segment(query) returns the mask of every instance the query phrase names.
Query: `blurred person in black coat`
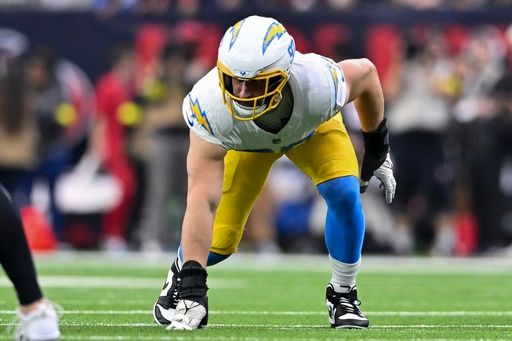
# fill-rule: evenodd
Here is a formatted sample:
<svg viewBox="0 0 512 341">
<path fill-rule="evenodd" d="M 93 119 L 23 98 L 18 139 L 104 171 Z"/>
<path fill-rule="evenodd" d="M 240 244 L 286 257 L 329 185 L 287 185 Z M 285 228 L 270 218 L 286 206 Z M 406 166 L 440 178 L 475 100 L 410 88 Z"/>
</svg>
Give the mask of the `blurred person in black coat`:
<svg viewBox="0 0 512 341">
<path fill-rule="evenodd" d="M 37 280 L 36 273 L 32 258 L 23 229 L 21 218 L 4 187 L 0 183 L 0 263 L 14 286 L 20 304 L 17 313 L 21 323 L 15 334 L 15 340 L 56 340 L 60 337 L 59 324 L 59 319 L 53 305 L 44 297 Z"/>
</svg>

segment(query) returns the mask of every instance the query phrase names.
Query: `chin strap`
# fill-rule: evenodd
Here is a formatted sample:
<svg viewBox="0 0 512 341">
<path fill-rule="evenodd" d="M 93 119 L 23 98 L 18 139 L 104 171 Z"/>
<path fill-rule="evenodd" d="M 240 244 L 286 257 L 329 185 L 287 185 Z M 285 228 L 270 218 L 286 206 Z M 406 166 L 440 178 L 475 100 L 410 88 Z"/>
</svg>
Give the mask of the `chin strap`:
<svg viewBox="0 0 512 341">
<path fill-rule="evenodd" d="M 253 107 L 251 107 L 245 106 L 239 103 L 234 100 L 231 100 L 233 104 L 233 109 L 236 113 L 239 116 L 243 118 L 249 118 L 253 116 L 257 115 L 267 108 L 267 104 L 265 103 L 257 107 L 255 111 Z"/>
</svg>

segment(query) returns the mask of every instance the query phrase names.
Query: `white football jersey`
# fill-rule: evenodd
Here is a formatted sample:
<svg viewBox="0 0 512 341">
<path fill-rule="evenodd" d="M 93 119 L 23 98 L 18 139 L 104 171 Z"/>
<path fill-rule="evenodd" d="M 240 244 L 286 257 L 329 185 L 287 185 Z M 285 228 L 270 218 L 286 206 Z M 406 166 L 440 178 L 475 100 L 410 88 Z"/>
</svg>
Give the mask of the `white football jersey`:
<svg viewBox="0 0 512 341">
<path fill-rule="evenodd" d="M 297 51 L 290 72 L 289 84 L 293 97 L 293 109 L 289 121 L 279 132 L 275 133 L 268 132 L 260 128 L 251 120 L 243 121 L 235 119 L 224 105 L 222 94 L 219 84 L 217 69 L 213 69 L 200 80 L 196 84 L 184 100 L 183 107 L 183 114 L 187 123 L 195 134 L 207 141 L 221 146 L 228 150 L 275 152 L 284 151 L 305 141 L 314 134 L 317 127 L 338 113 L 346 101 L 346 85 L 343 73 L 339 65 L 332 60 L 316 54 L 302 54 Z M 270 111 L 267 115 L 273 115 Z"/>
</svg>

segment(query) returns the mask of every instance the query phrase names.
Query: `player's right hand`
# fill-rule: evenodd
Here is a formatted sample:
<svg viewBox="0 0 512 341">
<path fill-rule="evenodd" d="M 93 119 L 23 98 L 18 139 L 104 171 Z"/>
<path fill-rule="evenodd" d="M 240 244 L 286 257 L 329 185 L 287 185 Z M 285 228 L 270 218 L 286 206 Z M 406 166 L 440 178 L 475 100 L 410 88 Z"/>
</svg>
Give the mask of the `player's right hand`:
<svg viewBox="0 0 512 341">
<path fill-rule="evenodd" d="M 206 321 L 208 313 L 207 308 L 207 295 L 199 298 L 191 299 L 184 299 L 180 300 L 176 308 L 176 315 L 172 318 L 171 323 L 167 328 L 167 330 L 192 330 L 200 328 L 206 326 Z"/>
<path fill-rule="evenodd" d="M 206 283 L 207 277 L 207 272 L 198 261 L 190 260 L 183 264 L 181 271 L 177 274 L 177 281 L 178 295 L 180 299 L 176 307 L 175 314 L 171 319 L 171 323 L 166 330 L 192 330 L 205 327 L 208 321 L 208 301 L 207 292 L 208 288 Z"/>
</svg>

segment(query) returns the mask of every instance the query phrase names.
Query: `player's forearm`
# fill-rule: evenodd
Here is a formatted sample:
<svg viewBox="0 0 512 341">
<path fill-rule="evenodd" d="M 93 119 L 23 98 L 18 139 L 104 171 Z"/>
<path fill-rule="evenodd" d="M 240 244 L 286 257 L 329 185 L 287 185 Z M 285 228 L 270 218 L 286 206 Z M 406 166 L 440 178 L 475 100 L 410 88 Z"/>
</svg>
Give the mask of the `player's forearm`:
<svg viewBox="0 0 512 341">
<path fill-rule="evenodd" d="M 215 184 L 214 179 L 208 179 L 203 176 L 198 177 L 189 175 L 189 187 L 187 197 L 187 206 L 184 217 L 181 248 L 183 253 L 183 262 L 190 260 L 198 261 L 204 267 L 206 267 L 207 259 L 212 239 L 214 215 L 220 198 L 221 189 L 220 184 Z M 214 173 L 219 170 L 214 167 L 210 171 Z"/>
<path fill-rule="evenodd" d="M 196 260 L 205 268 L 211 243 L 213 226 L 213 217 L 214 215 L 209 204 L 203 198 L 202 202 L 195 203 L 187 206 L 184 219 L 182 234 L 181 249 L 183 253 L 183 262 L 190 260 Z"/>
<path fill-rule="evenodd" d="M 373 131 L 378 128 L 384 116 L 384 100 L 383 93 L 375 65 L 369 60 L 365 58 L 353 59 L 341 61 L 339 64 L 345 74 L 347 81 L 347 86 L 349 90 L 348 102 L 354 101 L 359 115 L 362 130 L 366 132 Z"/>
<path fill-rule="evenodd" d="M 363 89 L 360 96 L 355 100 L 355 104 L 360 117 L 361 127 L 364 132 L 375 131 L 378 127 L 384 117 L 384 98 L 377 71 L 374 65 L 372 63 L 368 68 L 367 74 L 364 78 Z"/>
</svg>

